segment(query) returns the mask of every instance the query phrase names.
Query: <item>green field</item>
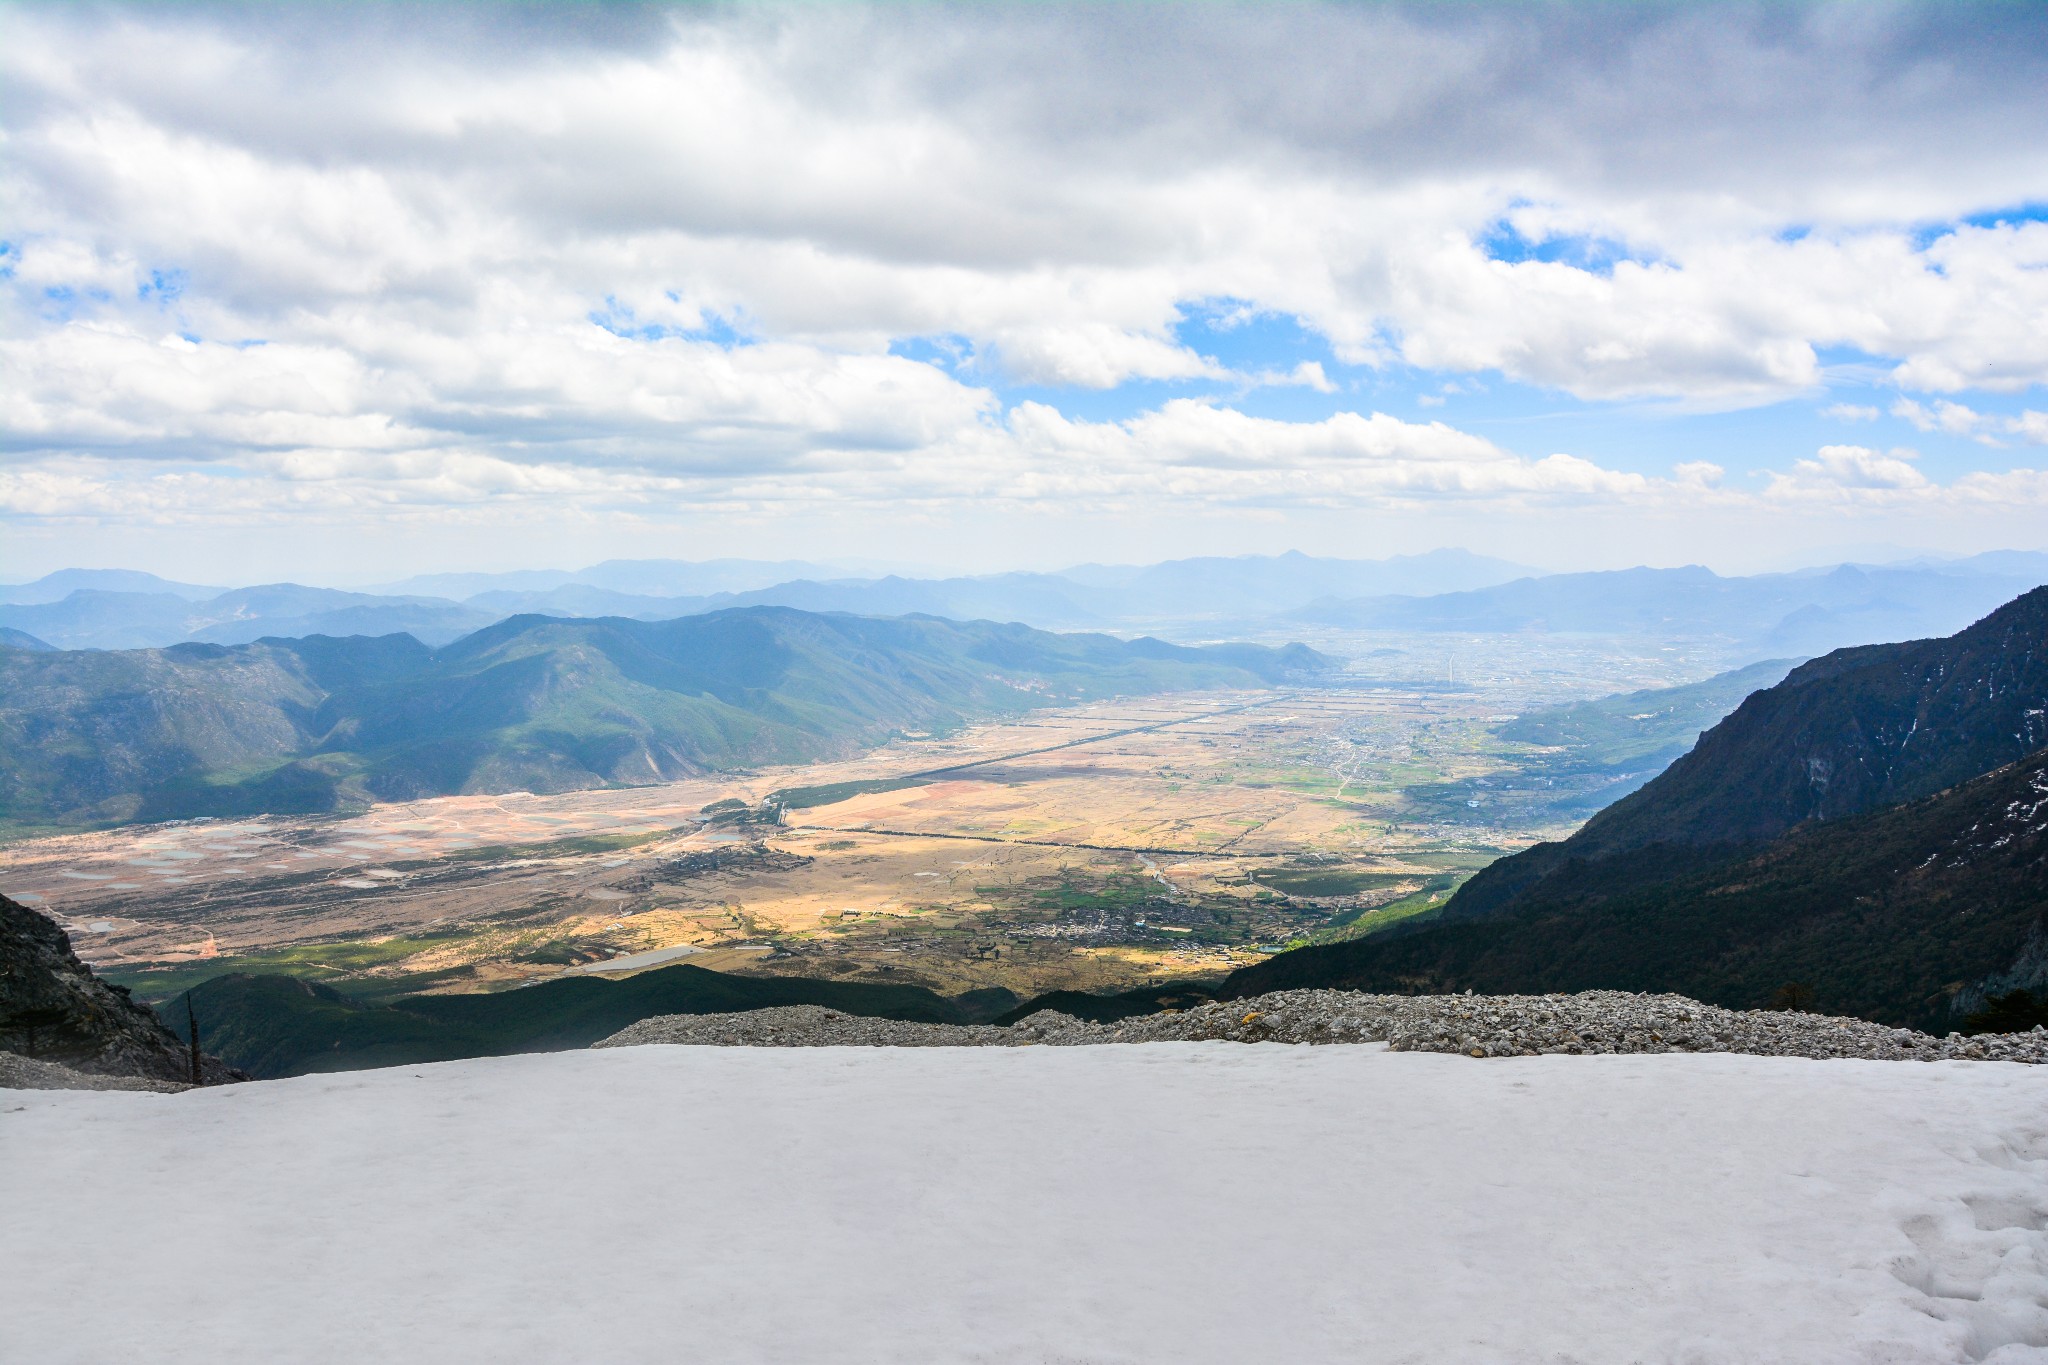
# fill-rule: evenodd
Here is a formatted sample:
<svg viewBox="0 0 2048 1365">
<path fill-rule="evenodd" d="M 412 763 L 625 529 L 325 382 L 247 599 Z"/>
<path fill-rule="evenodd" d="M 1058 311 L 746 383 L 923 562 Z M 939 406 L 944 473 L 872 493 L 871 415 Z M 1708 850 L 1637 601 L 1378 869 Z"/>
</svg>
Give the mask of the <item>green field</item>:
<svg viewBox="0 0 2048 1365">
<path fill-rule="evenodd" d="M 1260 884 L 1287 895 L 1314 897 L 1336 897 L 1356 895 L 1416 881 L 1416 874 L 1339 869 L 1280 869 L 1257 872 L 1256 879 Z"/>
<path fill-rule="evenodd" d="M 792 788 L 771 793 L 765 802 L 791 810 L 805 809 L 830 805 L 862 795 L 892 792 L 930 784 L 929 779 L 908 778 L 862 780 Z"/>
</svg>

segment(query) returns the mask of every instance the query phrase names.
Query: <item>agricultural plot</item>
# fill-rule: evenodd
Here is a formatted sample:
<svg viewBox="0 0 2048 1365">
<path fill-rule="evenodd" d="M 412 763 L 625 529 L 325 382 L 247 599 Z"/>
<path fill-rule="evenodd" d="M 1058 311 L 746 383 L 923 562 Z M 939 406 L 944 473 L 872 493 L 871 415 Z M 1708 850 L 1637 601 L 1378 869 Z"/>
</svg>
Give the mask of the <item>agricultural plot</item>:
<svg viewBox="0 0 2048 1365">
<path fill-rule="evenodd" d="M 292 972 L 366 995 L 502 989 L 568 972 L 629 972 L 684 959 L 713 969 L 920 984 L 944 991 L 1106 989 L 1226 970 L 1292 944 L 1355 935 L 1437 908 L 1461 879 L 1505 852 L 1568 833 L 1618 778 L 1558 747 L 1503 738 L 1505 709 L 1532 694 L 1573 699 L 1634 684 L 1665 661 L 1638 653 L 1571 688 L 1525 665 L 1456 685 L 1380 677 L 1386 658 L 1359 657 L 1350 687 L 1138 699 L 1087 705 L 944 735 L 911 735 L 850 761 L 553 796 L 461 796 L 379 807 L 357 816 L 185 822 L 34 840 L 0 848 L 0 890 L 57 914 L 88 961 L 152 999 L 229 970 Z"/>
</svg>

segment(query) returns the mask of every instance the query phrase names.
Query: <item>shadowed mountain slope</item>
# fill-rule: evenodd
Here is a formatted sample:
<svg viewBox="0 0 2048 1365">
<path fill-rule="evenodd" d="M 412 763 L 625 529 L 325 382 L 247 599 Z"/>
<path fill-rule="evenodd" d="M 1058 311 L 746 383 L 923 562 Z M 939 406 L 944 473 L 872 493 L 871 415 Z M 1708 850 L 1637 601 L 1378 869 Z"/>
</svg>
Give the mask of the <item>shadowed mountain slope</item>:
<svg viewBox="0 0 2048 1365">
<path fill-rule="evenodd" d="M 1666 844 L 1681 858 L 1761 844 L 1808 820 L 1830 820 L 1925 796 L 2022 758 L 2048 743 L 2048 589 L 2035 589 L 1951 638 L 1841 649 L 1796 668 L 1777 686 L 1755 693 L 1647 786 L 1598 813 L 1569 841 L 1536 847 L 1495 864 L 1473 878 L 1445 910 L 1447 920 L 1493 913 L 1549 875 L 1633 849 Z"/>
<path fill-rule="evenodd" d="M 1731 1007 L 1766 1007 L 1787 983 L 1799 983 L 1811 1009 L 1938 1031 L 1953 1029 L 1997 994 L 2048 987 L 2048 754 L 2038 754 L 1935 796 L 1841 820 L 1809 824 L 1747 855 L 1676 872 L 1664 846 L 1640 849 L 1588 867 L 1515 903 L 1505 914 L 1285 954 L 1232 975 L 1225 989 L 1230 996 L 1309 986 L 1391 991 L 1531 993 L 1610 989 L 1675 992 Z"/>
<path fill-rule="evenodd" d="M 610 981 L 581 975 L 498 993 L 404 997 L 384 1004 L 361 1003 L 323 985 L 280 975 L 230 974 L 202 983 L 190 992 L 208 1041 L 235 1065 L 259 1078 L 584 1047 L 639 1020 L 665 1014 L 725 1013 L 788 1005 L 818 1005 L 864 1016 L 937 1023 L 975 1022 L 1014 1000 L 1006 991 L 985 992 L 987 1011 L 975 997 L 949 998 L 919 987 L 774 977 L 740 977 L 680 964 Z M 183 1018 L 186 998 L 183 993 L 160 1006 L 166 1018 Z"/>
<path fill-rule="evenodd" d="M 1841 650 L 1797 668 L 1779 685 L 1754 694 L 1654 781 L 1600 813 L 1568 841 L 1539 845 L 1486 868 L 1457 893 L 1435 922 L 1343 944 L 1302 949 L 1233 976 L 1233 992 L 1306 984 L 1534 991 L 1591 987 L 1676 990 L 1736 1005 L 1767 983 L 1830 981 L 1826 1008 L 1905 1020 L 1971 1003 L 2026 956 L 2048 893 L 2041 877 L 2042 748 L 2048 745 L 2048 589 L 2036 589 L 1951 638 Z"/>
</svg>

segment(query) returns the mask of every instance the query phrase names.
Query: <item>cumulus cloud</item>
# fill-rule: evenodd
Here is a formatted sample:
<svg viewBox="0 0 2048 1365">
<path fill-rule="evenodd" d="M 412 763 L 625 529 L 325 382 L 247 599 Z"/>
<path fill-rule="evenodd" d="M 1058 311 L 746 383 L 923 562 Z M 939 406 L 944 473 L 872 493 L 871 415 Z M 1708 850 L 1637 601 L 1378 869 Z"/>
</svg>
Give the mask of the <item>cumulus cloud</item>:
<svg viewBox="0 0 2048 1365">
<path fill-rule="evenodd" d="M 2014 418 L 2008 419 L 2006 429 L 2023 440 L 2037 444 L 2048 445 L 2048 412 L 2029 409 Z"/>
<path fill-rule="evenodd" d="M 2034 443 L 2048 444 L 2048 414 L 2028 409 L 2015 416 L 2004 416 L 1976 411 L 1964 404 L 1941 399 L 1927 405 L 1909 398 L 1901 398 L 1892 404 L 1891 413 L 1924 432 L 1939 432 L 1967 437 L 1989 446 L 2002 446 L 2001 433 Z"/>
<path fill-rule="evenodd" d="M 18 515 L 188 516 L 475 506 L 532 499 L 586 507 L 757 506 L 824 499 L 1167 498 L 1245 506 L 1411 500 L 1735 498 L 1704 463 L 1655 479 L 1564 454 L 1521 455 L 1445 425 L 1348 412 L 1314 422 L 1251 417 L 1221 401 L 1172 400 L 1125 421 L 1088 421 L 1001 396 L 1010 385 L 1097 392 L 1136 382 L 1338 391 L 1322 361 L 1223 362 L 1183 336 L 1190 309 L 1214 301 L 1299 321 L 1341 364 L 1503 375 L 1591 399 L 1739 406 L 1816 389 L 1832 346 L 1876 355 L 1913 397 L 1894 411 L 1926 429 L 2042 441 L 2042 414 L 1993 421 L 1947 396 L 2048 382 L 2048 225 L 1978 212 L 2038 196 L 2048 22 L 2031 12 L 1859 6 L 1720 12 L 1327 7 L 1146 11 L 1106 8 L 406 9 L 28 6 L 12 8 L 0 68 L 7 131 L 0 188 L 0 426 L 15 451 L 0 496 Z M 1775 477 L 1773 497 L 1902 496 L 1934 488 L 1903 456 L 1841 446 Z"/>
<path fill-rule="evenodd" d="M 1864 446 L 1842 444 L 1822 446 L 1814 458 L 1796 461 L 1790 472 L 1773 475 L 1766 489 L 1766 497 L 1784 500 L 1811 499 L 1833 500 L 1882 498 L 1926 492 L 1934 486 L 1911 462 L 1918 458 L 1917 453 L 1900 447 L 1886 453 Z"/>
</svg>

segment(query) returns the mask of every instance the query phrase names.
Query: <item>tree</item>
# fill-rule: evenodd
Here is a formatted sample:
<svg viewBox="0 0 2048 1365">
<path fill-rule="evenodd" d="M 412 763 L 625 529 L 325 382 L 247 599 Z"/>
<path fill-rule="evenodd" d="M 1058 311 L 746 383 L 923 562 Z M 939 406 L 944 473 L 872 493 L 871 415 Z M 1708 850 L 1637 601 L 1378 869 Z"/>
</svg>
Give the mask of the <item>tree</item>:
<svg viewBox="0 0 2048 1365">
<path fill-rule="evenodd" d="M 192 997 L 194 991 L 189 988 L 185 995 L 188 1019 L 190 1078 L 192 1085 L 199 1086 L 204 1083 L 198 1030 Z"/>
</svg>

